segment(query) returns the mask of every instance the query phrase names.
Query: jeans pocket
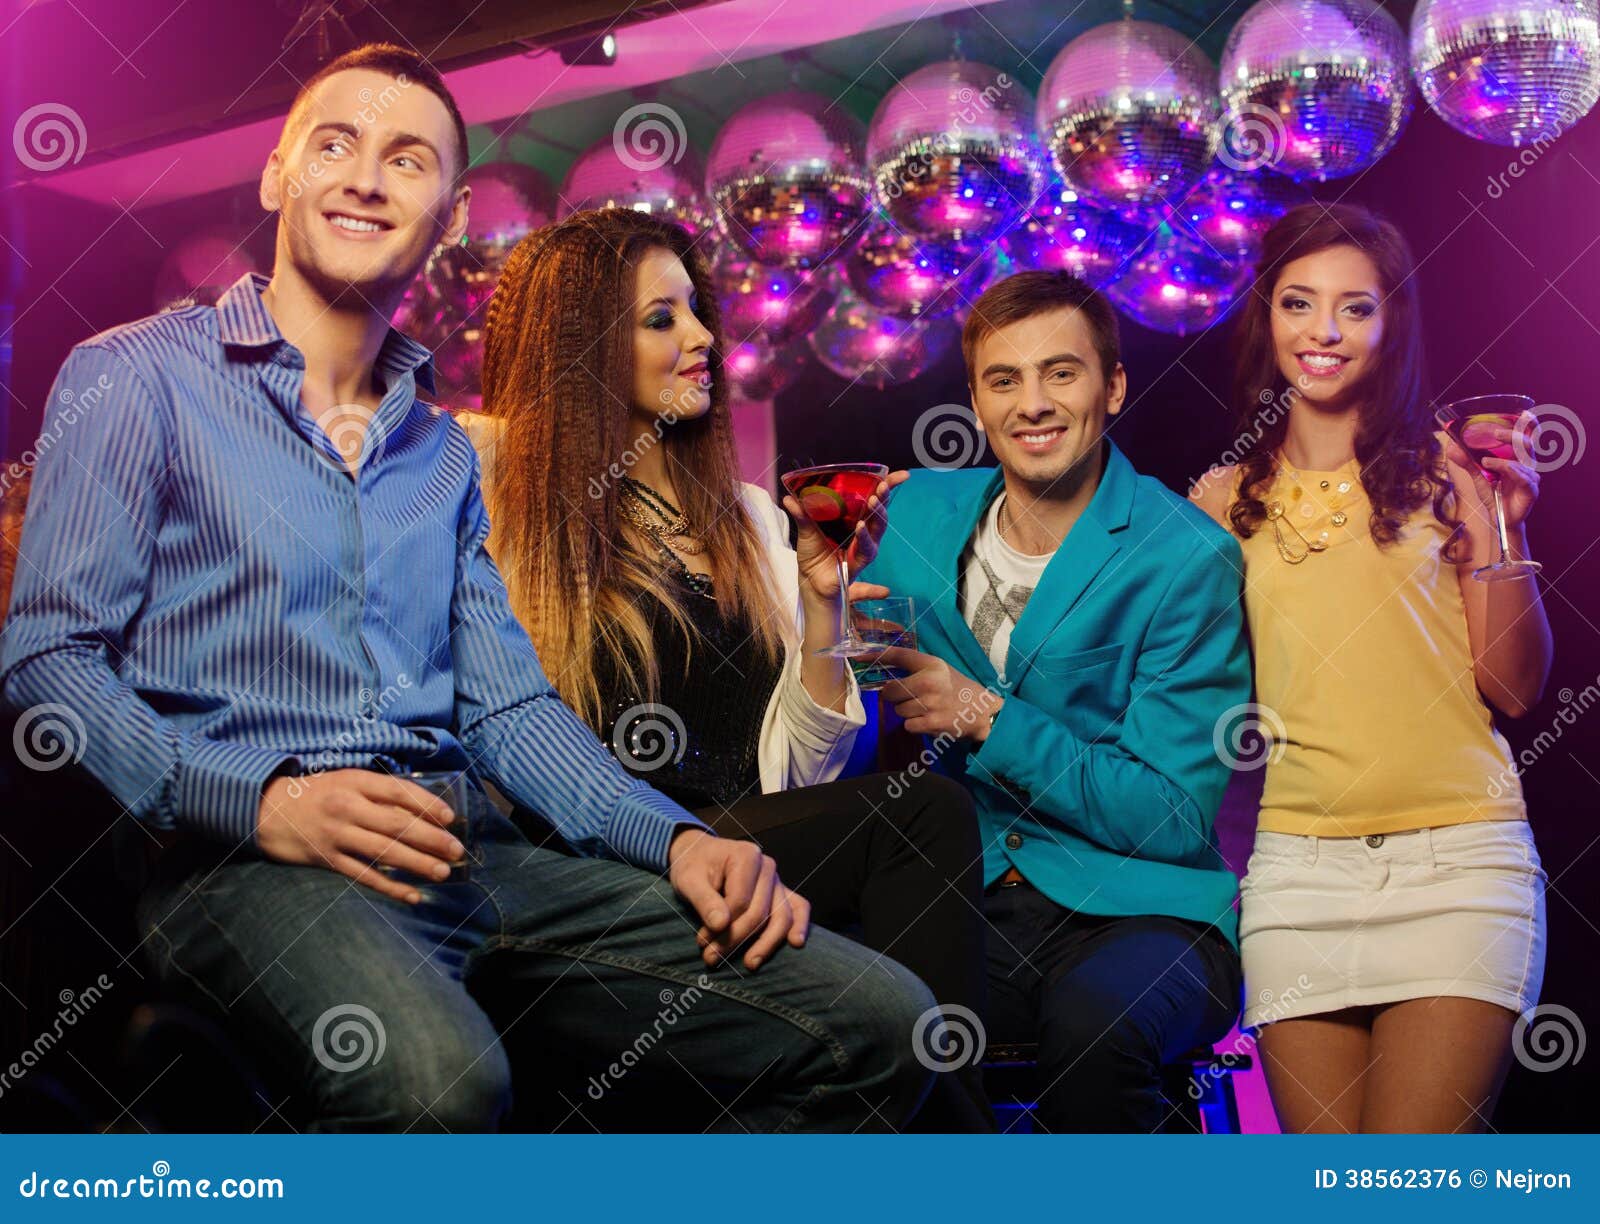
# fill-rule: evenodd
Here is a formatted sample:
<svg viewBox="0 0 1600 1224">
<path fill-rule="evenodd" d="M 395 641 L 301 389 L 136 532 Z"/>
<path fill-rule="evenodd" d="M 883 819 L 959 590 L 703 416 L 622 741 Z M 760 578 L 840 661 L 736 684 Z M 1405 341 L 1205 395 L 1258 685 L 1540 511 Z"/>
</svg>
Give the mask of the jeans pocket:
<svg viewBox="0 0 1600 1224">
<path fill-rule="evenodd" d="M 1260 887 L 1269 882 L 1280 882 L 1305 866 L 1310 859 L 1305 836 L 1258 831 L 1240 889 Z"/>
<path fill-rule="evenodd" d="M 1547 879 L 1529 826 L 1525 820 L 1507 821 L 1478 821 L 1432 830 L 1432 843 L 1436 870 L 1448 874 L 1475 871 L 1505 872 L 1533 877 L 1543 881 Z"/>
</svg>

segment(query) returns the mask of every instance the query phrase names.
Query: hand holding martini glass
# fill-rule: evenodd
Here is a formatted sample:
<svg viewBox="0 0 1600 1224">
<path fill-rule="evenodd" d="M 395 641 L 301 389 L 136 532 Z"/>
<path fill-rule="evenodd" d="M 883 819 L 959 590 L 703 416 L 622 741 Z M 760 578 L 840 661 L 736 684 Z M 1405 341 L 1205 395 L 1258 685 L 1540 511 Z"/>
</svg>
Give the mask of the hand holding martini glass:
<svg viewBox="0 0 1600 1224">
<path fill-rule="evenodd" d="M 870 502 L 889 473 L 886 465 L 870 463 L 838 463 L 808 467 L 785 473 L 781 479 L 787 493 L 795 499 L 806 518 L 817 527 L 834 547 L 840 587 L 839 640 L 819 653 L 838 658 L 849 658 L 875 649 L 857 633 L 850 612 L 849 552 L 859 526 L 871 512 Z"/>
<path fill-rule="evenodd" d="M 1488 458 L 1513 459 L 1517 457 L 1513 440 L 1532 417 L 1533 400 L 1526 395 L 1498 394 L 1468 398 L 1450 403 L 1436 412 L 1437 421 L 1470 458 L 1493 490 L 1493 518 L 1498 540 L 1498 556 L 1495 561 L 1474 571 L 1474 578 L 1487 582 L 1530 578 L 1543 568 L 1539 563 L 1528 559 L 1511 559 L 1500 474 L 1483 463 Z"/>
</svg>

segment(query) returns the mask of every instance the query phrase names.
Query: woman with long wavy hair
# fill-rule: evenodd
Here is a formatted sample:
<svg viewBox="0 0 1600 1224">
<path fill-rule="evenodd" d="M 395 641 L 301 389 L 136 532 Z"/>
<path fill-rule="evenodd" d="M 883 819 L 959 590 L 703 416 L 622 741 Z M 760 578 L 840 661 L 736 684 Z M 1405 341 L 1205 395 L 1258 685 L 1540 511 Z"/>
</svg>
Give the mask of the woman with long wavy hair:
<svg viewBox="0 0 1600 1224">
<path fill-rule="evenodd" d="M 556 688 L 629 769 L 692 809 L 719 831 L 757 841 L 824 925 L 859 929 L 863 941 L 921 975 L 947 1010 L 981 1014 L 985 992 L 979 842 L 970 797 L 946 779 L 838 778 L 866 714 L 847 665 L 817 652 L 832 640 L 843 595 L 831 543 L 785 498 L 799 535 L 791 548 L 788 521 L 766 492 L 738 479 L 717 307 L 706 267 L 688 236 L 676 226 L 627 209 L 582 212 L 524 239 L 509 256 L 488 310 L 483 374 L 484 414 L 498 425 L 484 479 L 493 528 L 490 547 L 506 579 L 512 602 Z M 940 1078 L 926 1123 L 954 1129 L 993 1128 L 974 1066 Z M 850 548 L 853 570 L 873 556 L 897 473 L 881 486 Z M 884 589 L 853 583 L 852 598 L 886 594 Z"/>
<path fill-rule="evenodd" d="M 1516 1017 L 1537 1003 L 1544 962 L 1544 878 L 1508 747 L 1490 712 L 1520 717 L 1539 698 L 1551 664 L 1551 636 L 1535 581 L 1480 583 L 1472 572 L 1495 556 L 1489 478 L 1435 423 L 1425 394 L 1418 296 L 1411 250 L 1395 226 L 1359 207 L 1313 204 L 1293 209 L 1267 233 L 1251 292 L 1236 321 L 1234 398 L 1246 451 L 1239 463 L 1203 476 L 1190 496 L 1242 540 L 1260 727 L 1269 745 L 1257 837 L 1240 895 L 1247 1026 L 1257 1026 L 1270 1089 L 1284 1129 L 1296 1131 L 1457 1131 L 1485 1126 L 1504 1079 Z M 1514 458 L 1484 461 L 1503 496 L 1514 553 L 1527 556 L 1525 524 L 1538 492 L 1538 474 Z"/>
</svg>

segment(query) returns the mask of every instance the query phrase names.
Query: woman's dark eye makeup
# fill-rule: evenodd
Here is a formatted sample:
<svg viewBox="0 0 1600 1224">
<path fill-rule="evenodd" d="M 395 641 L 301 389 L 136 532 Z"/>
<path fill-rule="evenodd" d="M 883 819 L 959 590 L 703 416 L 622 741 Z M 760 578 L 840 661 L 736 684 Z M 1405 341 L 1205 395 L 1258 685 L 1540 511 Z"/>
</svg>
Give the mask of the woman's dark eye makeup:
<svg viewBox="0 0 1600 1224">
<path fill-rule="evenodd" d="M 656 329 L 665 329 L 672 326 L 674 319 L 674 312 L 664 306 L 649 313 L 644 320 L 644 326 Z M 691 316 L 696 316 L 696 299 L 690 299 L 687 308 Z"/>
<path fill-rule="evenodd" d="M 1344 309 L 1354 314 L 1356 318 L 1363 319 L 1370 317 L 1375 311 L 1376 307 L 1369 301 L 1363 300 L 1347 304 Z M 1280 304 L 1283 309 L 1288 310 L 1296 309 L 1308 305 L 1307 301 L 1302 297 L 1292 295 L 1284 298 Z"/>
</svg>

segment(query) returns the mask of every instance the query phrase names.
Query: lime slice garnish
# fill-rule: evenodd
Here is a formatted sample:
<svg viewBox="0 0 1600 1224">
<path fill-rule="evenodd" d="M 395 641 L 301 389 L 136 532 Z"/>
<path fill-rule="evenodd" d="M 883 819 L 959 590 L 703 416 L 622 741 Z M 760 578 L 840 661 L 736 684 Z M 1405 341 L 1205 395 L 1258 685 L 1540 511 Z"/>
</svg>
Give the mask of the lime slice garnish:
<svg viewBox="0 0 1600 1224">
<path fill-rule="evenodd" d="M 846 506 L 845 498 L 832 489 L 818 484 L 802 488 L 799 492 L 798 497 L 802 510 L 812 521 L 820 522 L 832 521 L 844 517 Z"/>
</svg>

